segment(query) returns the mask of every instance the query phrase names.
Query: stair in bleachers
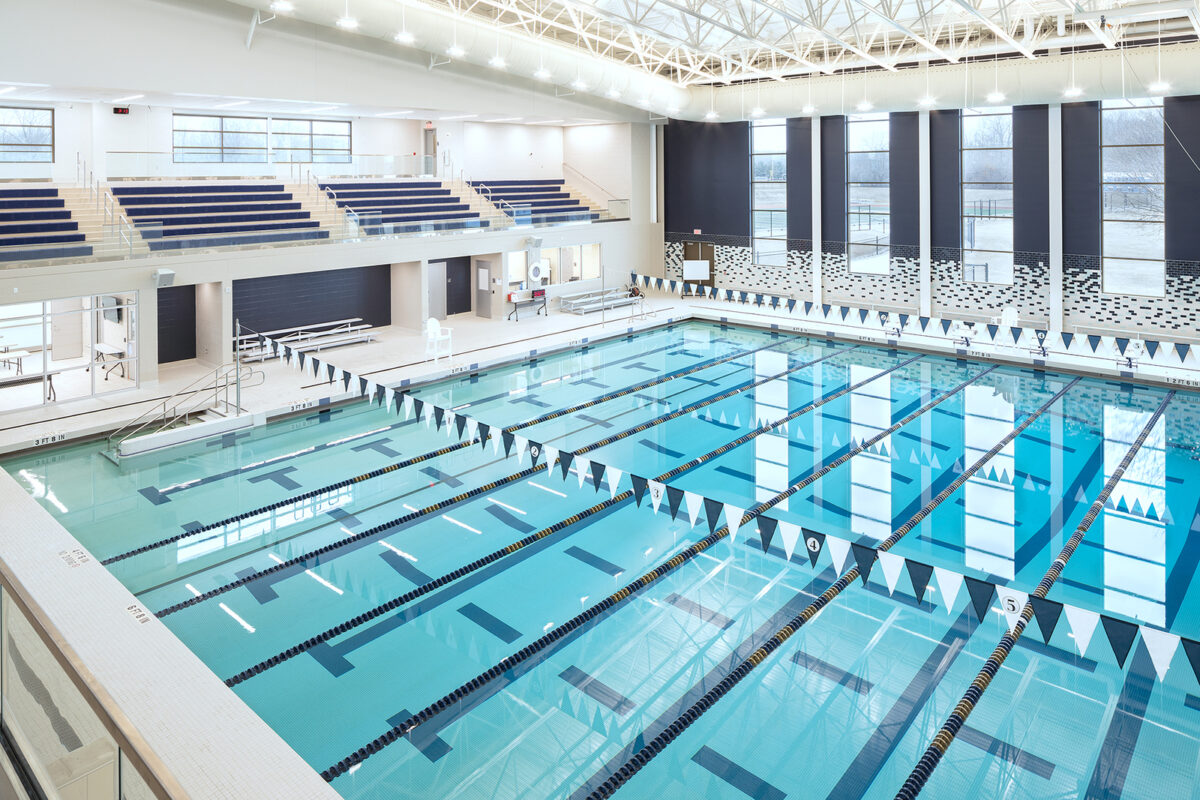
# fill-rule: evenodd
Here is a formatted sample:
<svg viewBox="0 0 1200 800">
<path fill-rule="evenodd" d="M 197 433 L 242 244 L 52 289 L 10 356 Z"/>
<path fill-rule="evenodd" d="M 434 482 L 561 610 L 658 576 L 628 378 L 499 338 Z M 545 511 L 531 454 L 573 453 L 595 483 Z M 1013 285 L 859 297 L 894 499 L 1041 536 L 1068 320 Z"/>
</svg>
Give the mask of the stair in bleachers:
<svg viewBox="0 0 1200 800">
<path fill-rule="evenodd" d="M 49 259 L 86 257 L 92 255 L 94 242 L 101 236 L 99 228 L 83 222 L 77 217 L 57 186 L 37 183 L 23 184 L 0 185 L 0 262 L 37 261 Z"/>
<path fill-rule="evenodd" d="M 493 224 L 489 210 L 452 182 L 436 180 L 385 180 L 372 179 L 357 181 L 331 181 L 320 184 L 338 208 L 354 215 L 362 233 L 368 235 L 400 234 L 486 228 Z"/>
<path fill-rule="evenodd" d="M 293 190 L 279 182 L 216 182 L 196 181 L 183 184 L 126 184 L 113 186 L 111 191 L 151 251 L 251 245 L 328 239 L 330 232 L 305 209 Z"/>
<path fill-rule="evenodd" d="M 580 194 L 576 192 L 561 179 L 532 179 L 528 180 L 495 180 L 471 181 L 470 186 L 518 224 L 547 225 L 571 222 L 592 222 L 602 218 L 603 212 Z"/>
</svg>

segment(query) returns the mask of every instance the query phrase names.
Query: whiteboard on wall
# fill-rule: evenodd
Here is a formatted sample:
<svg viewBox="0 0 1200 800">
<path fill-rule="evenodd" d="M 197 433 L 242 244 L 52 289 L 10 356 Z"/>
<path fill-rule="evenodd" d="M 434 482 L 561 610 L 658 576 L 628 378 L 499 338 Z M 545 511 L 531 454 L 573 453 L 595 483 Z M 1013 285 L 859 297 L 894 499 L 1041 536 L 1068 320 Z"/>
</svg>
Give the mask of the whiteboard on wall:
<svg viewBox="0 0 1200 800">
<path fill-rule="evenodd" d="M 686 280 L 707 280 L 710 276 L 710 263 L 706 260 L 685 260 L 683 263 L 683 278 Z"/>
</svg>

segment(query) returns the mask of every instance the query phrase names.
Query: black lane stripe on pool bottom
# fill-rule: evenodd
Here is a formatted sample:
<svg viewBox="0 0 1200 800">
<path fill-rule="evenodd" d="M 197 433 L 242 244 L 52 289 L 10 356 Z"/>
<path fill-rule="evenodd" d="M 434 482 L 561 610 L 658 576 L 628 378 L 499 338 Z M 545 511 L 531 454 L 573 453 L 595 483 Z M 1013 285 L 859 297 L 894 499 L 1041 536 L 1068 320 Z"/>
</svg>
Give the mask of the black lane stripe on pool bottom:
<svg viewBox="0 0 1200 800">
<path fill-rule="evenodd" d="M 731 786 L 754 800 L 785 800 L 786 794 L 781 790 L 705 745 L 693 755 L 691 760 Z"/>
<path fill-rule="evenodd" d="M 102 559 L 101 563 L 106 566 L 243 520 L 331 492 L 348 485 L 372 479 L 471 446 L 474 440 L 455 443 L 363 474 L 280 500 L 222 520 L 190 528 L 181 533 Z M 620 389 L 568 408 L 546 414 L 501 429 L 502 432 L 512 433 L 581 409 L 591 407 L 665 382 L 732 361 L 779 345 L 780 341 L 773 341 L 761 347 L 745 350 L 661 376 L 657 379 Z M 414 418 L 388 426 L 388 430 L 420 421 Z M 812 340 L 804 337 L 802 348 L 811 344 Z M 396 403 L 403 402 L 398 396 Z"/>
<path fill-rule="evenodd" d="M 527 469 L 390 521 L 307 552 L 191 597 L 167 607 L 155 614 L 161 618 L 208 600 L 254 581 L 275 576 L 280 579 L 302 572 L 309 560 L 350 548 L 358 548 L 398 528 L 410 525 L 437 511 L 443 511 L 467 500 L 522 479 L 544 468 L 544 465 Z M 786 375 L 857 349 L 859 344 L 847 348 L 834 350 L 820 357 L 751 383 L 740 385 L 730 390 L 649 420 L 631 428 L 575 450 L 576 455 L 587 453 L 710 405 L 776 380 Z M 736 444 L 727 444 L 705 457 L 710 458 L 724 452 Z M 747 441 L 764 431 L 757 429 L 734 442 Z M 892 371 L 920 357 L 920 355 L 886 370 Z"/>
<path fill-rule="evenodd" d="M 724 525 L 603 600 L 552 630 L 521 650 L 503 659 L 491 668 L 424 709 L 400 726 L 394 727 L 321 773 L 329 781 L 346 772 L 354 765 L 408 734 L 414 729 L 498 678 L 517 664 L 522 663 L 582 626 L 596 616 L 605 614 L 725 538 L 729 533 L 729 525 Z M 852 392 L 877 379 L 919 360 L 922 356 L 916 355 L 853 384 L 848 385 L 769 425 L 730 443 L 714 453 L 724 452 L 738 445 L 749 437 L 781 426 L 817 407 Z M 740 523 L 745 524 L 795 492 L 799 487 L 792 488 L 745 512 Z M 862 444 L 861 449 L 872 446 L 882 435 Z M 974 378 L 955 388 L 955 392 L 972 382 Z"/>
<path fill-rule="evenodd" d="M 227 679 L 226 685 L 232 687 L 370 621 L 434 590 L 470 574 L 502 558 L 512 556 L 587 518 L 625 502 L 633 497 L 633 491 L 627 490 L 605 501 L 439 577 L 424 585 L 398 596 L 260 662 Z M 876 375 L 856 384 L 831 391 L 821 398 L 777 421 L 754 430 L 704 455 L 678 466 L 656 478 L 663 483 L 694 468 L 827 403 L 878 377 L 892 372 L 918 360 L 922 356 L 916 356 L 885 369 Z M 668 416 L 688 413 L 688 408 L 682 408 Z M 831 353 L 809 364 L 826 360 L 837 353 Z"/>
<path fill-rule="evenodd" d="M 609 797 L 622 786 L 755 669 L 807 622 L 812 619 L 860 576 L 856 565 L 737 667 L 716 686 L 622 765 L 588 796 L 588 800 L 598 800 Z M 1081 380 L 1075 377 L 1044 404 L 1026 418 L 979 459 L 964 470 L 962 474 L 884 541 L 877 549 L 889 550 L 1012 441 L 1029 427 Z M 796 492 L 797 486 L 769 501 L 771 507 Z M 863 444 L 871 446 L 893 431 L 889 428 Z"/>
</svg>

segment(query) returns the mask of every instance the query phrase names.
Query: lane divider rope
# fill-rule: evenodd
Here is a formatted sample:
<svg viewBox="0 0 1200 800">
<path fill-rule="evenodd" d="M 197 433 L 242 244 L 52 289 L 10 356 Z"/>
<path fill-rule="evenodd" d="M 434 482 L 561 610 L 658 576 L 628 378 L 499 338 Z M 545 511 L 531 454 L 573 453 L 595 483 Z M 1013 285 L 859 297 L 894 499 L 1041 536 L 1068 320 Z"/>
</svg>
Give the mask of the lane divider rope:
<svg viewBox="0 0 1200 800">
<path fill-rule="evenodd" d="M 399 526 L 405 525 L 435 512 L 445 510 L 474 497 L 531 476 L 544 467 L 535 466 L 518 472 L 360 532 L 332 542 L 266 568 L 248 573 L 230 582 L 193 596 L 163 609 L 156 614 L 159 619 L 262 578 L 299 565 L 365 539 L 378 537 Z M 856 349 L 859 345 L 835 350 L 819 358 L 797 365 L 779 373 L 725 392 L 652 419 L 626 430 L 578 449 L 575 453 L 586 453 L 710 405 L 833 357 Z M 337 488 L 352 484 L 353 479 L 340 483 Z"/>
<path fill-rule="evenodd" d="M 851 569 L 751 654 L 702 697 L 641 748 L 599 786 L 587 796 L 587 800 L 599 800 L 612 795 L 742 680 L 804 625 L 816 616 L 860 576 L 856 565 Z M 1045 403 L 1011 431 L 888 537 L 877 549 L 889 550 L 956 491 L 1079 382 L 1081 378 L 1074 378 Z M 791 494 L 791 489 L 762 505 L 769 506 L 781 501 Z M 873 440 L 882 439 L 878 434 Z"/>
<path fill-rule="evenodd" d="M 915 800 L 922 790 L 959 732 L 1022 635 L 1034 615 L 1033 604 L 1027 600 L 1012 630 L 1005 633 L 998 644 L 915 766 L 896 795 L 896 800 Z M 1044 599 L 1085 537 L 1094 521 L 1103 510 L 1110 496 L 1175 395 L 1175 390 L 1170 390 L 1150 418 L 1102 489 L 1100 493 L 1030 596 Z"/>
<path fill-rule="evenodd" d="M 146 553 L 191 537 L 335 491 L 347 485 L 373 479 L 471 446 L 475 440 L 460 442 L 382 467 L 317 489 L 311 490 L 214 522 L 102 559 L 101 564 L 106 566 Z M 753 354 L 779 343 L 772 342 L 762 347 L 746 350 L 713 360 L 648 381 L 611 392 L 570 408 L 546 413 L 536 418 L 502 428 L 501 432 L 510 433 L 624 396 Z M 398 396 L 396 402 L 401 402 Z"/>
<path fill-rule="evenodd" d="M 417 727 L 519 664 L 525 661 L 595 617 L 626 601 L 635 594 L 693 559 L 728 535 L 729 528 L 726 524 L 591 607 L 555 628 L 524 648 L 506 657 L 486 671 L 392 728 L 388 731 L 321 772 L 322 777 L 331 781 L 371 755 L 410 733 Z M 814 401 L 803 408 L 719 448 L 714 454 L 724 453 L 756 436 L 785 424 L 798 417 L 851 392 L 885 375 L 919 360 L 923 356 L 917 355 Z M 740 524 L 744 524 L 775 503 L 768 501 L 744 514 Z M 772 499 L 778 502 L 793 493 L 788 491 Z"/>
</svg>

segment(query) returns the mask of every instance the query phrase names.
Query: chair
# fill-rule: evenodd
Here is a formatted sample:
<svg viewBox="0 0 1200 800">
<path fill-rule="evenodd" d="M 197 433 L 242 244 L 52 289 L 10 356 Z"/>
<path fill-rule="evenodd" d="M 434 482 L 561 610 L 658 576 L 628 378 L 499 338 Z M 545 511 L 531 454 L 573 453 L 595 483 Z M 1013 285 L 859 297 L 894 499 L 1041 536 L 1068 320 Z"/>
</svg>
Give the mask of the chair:
<svg viewBox="0 0 1200 800">
<path fill-rule="evenodd" d="M 427 320 L 426 327 L 427 340 L 426 349 L 427 357 L 432 356 L 436 364 L 440 356 L 452 357 L 452 344 L 451 340 L 452 330 L 448 328 L 442 328 L 438 320 L 432 317 Z"/>
</svg>

